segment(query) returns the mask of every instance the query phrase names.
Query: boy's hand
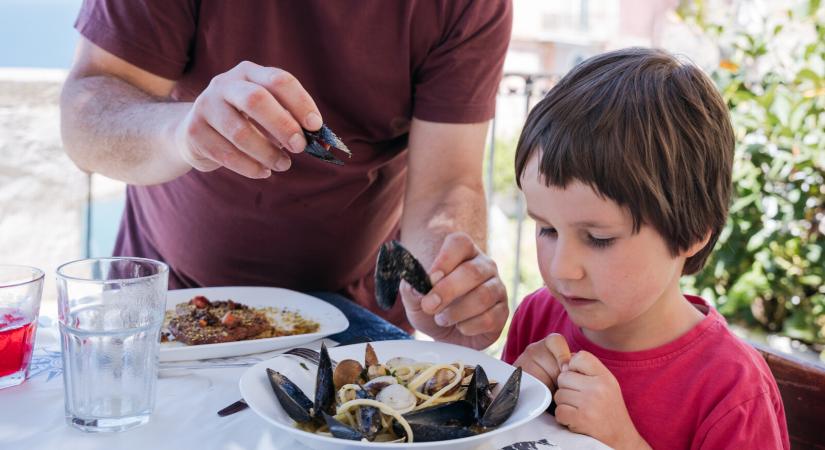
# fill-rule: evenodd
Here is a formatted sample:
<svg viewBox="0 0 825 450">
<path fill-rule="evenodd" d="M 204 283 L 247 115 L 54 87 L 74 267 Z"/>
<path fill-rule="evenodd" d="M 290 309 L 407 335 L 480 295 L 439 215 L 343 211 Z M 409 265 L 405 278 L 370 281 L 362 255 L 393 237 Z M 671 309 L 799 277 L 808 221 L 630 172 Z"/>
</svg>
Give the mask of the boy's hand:
<svg viewBox="0 0 825 450">
<path fill-rule="evenodd" d="M 520 367 L 546 385 L 552 392 L 556 391 L 558 377 L 564 367 L 568 364 L 571 359 L 571 355 L 570 350 L 565 338 L 561 335 L 556 333 L 552 333 L 540 341 L 528 345 L 524 351 L 512 365 Z"/>
<path fill-rule="evenodd" d="M 650 448 L 636 430 L 625 405 L 618 382 L 609 370 L 592 353 L 581 351 L 572 356 L 567 367 L 558 377 L 558 389 L 555 394 L 554 398 L 557 405 L 555 415 L 556 421 L 575 432 L 588 435 L 616 449 L 646 449 Z"/>
</svg>

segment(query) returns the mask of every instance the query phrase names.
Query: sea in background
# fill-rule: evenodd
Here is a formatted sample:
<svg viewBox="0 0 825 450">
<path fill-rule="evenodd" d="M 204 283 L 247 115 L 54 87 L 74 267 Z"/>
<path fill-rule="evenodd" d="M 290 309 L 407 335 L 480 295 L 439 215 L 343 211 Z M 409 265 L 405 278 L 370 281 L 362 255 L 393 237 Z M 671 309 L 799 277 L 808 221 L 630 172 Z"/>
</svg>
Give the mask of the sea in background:
<svg viewBox="0 0 825 450">
<path fill-rule="evenodd" d="M 66 69 L 70 67 L 78 35 L 73 26 L 83 0 L 0 0 L 0 67 Z"/>
</svg>

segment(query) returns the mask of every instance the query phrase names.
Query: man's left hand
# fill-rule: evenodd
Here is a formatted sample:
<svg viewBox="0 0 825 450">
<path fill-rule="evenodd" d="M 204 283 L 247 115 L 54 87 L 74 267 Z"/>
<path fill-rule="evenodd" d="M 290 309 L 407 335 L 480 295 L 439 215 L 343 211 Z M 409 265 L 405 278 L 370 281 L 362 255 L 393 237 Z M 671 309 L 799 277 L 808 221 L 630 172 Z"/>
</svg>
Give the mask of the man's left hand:
<svg viewBox="0 0 825 450">
<path fill-rule="evenodd" d="M 478 248 L 466 233 L 456 232 L 446 236 L 428 272 L 434 287 L 427 295 L 423 296 L 411 288 L 406 282 L 402 282 L 400 291 L 408 319 L 414 327 L 437 340 L 458 344 L 477 349 L 485 348 L 494 342 L 500 335 L 509 314 L 506 290 L 499 276 L 495 262 Z"/>
</svg>

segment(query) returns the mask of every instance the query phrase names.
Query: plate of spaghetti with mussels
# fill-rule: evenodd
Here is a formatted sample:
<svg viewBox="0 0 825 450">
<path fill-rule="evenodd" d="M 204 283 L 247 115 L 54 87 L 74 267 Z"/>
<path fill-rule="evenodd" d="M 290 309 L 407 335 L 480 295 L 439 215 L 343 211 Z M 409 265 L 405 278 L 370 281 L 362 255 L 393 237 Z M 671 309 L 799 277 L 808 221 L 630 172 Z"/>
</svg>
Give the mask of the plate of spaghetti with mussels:
<svg viewBox="0 0 825 450">
<path fill-rule="evenodd" d="M 316 363 L 290 355 L 281 355 L 253 366 L 241 378 L 239 384 L 242 396 L 254 412 L 304 445 L 316 449 L 424 448 L 457 450 L 476 447 L 539 416 L 550 405 L 551 395 L 547 387 L 530 375 L 484 353 L 460 346 L 438 342 L 403 340 L 371 342 L 331 348 L 322 347 Z"/>
</svg>

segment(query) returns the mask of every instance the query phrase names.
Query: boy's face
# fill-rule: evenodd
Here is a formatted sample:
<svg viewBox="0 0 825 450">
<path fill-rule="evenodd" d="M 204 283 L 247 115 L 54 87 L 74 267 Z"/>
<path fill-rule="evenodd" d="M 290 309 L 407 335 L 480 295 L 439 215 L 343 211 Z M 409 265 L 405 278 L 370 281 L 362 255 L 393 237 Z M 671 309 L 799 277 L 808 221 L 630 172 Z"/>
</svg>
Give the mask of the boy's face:
<svg viewBox="0 0 825 450">
<path fill-rule="evenodd" d="M 686 255 L 673 256 L 662 237 L 651 227 L 643 225 L 637 234 L 633 234 L 633 222 L 629 211 L 611 200 L 601 197 L 590 187 L 578 181 L 572 182 L 564 189 L 545 185 L 538 172 L 538 157 L 534 155 L 526 167 L 522 179 L 522 187 L 526 200 L 528 213 L 536 222 L 536 235 L 538 262 L 543 279 L 553 294 L 564 306 L 574 323 L 583 328 L 595 331 L 612 330 L 620 331 L 627 326 L 645 329 L 655 325 L 657 308 L 665 307 L 665 302 L 683 299 L 679 289 L 679 280 Z"/>
</svg>

